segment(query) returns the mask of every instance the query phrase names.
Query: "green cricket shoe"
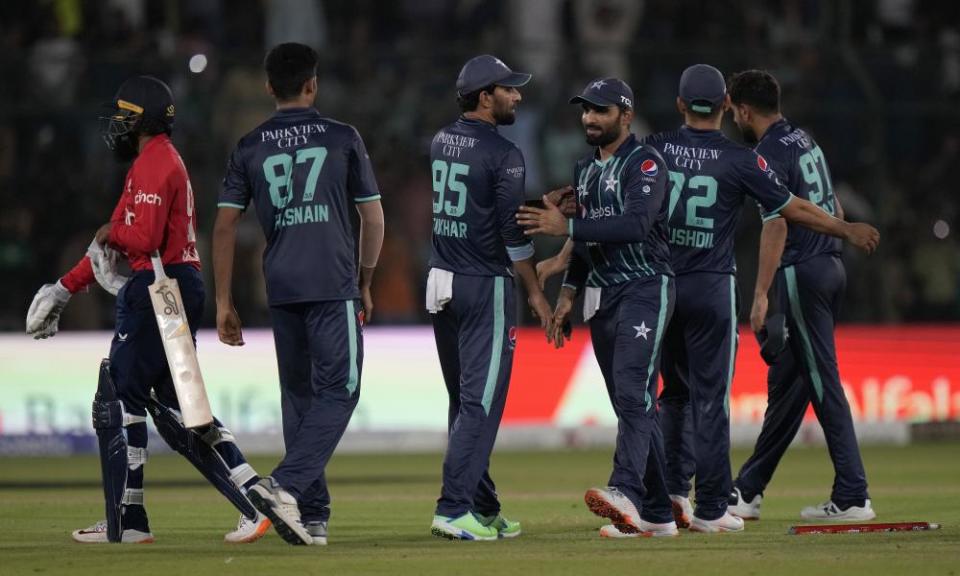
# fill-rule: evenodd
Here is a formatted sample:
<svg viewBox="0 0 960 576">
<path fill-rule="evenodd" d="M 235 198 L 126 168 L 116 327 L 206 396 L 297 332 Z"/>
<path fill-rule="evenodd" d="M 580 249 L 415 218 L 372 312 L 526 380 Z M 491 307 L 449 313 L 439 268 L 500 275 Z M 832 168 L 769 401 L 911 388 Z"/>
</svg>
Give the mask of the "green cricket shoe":
<svg viewBox="0 0 960 576">
<path fill-rule="evenodd" d="M 456 518 L 435 515 L 431 527 L 431 533 L 435 536 L 453 540 L 486 541 L 497 540 L 498 533 L 496 528 L 484 526 L 470 511 Z"/>
<path fill-rule="evenodd" d="M 495 516 L 479 516 L 480 523 L 488 527 L 496 529 L 499 538 L 513 538 L 521 535 L 521 523 L 512 521 L 499 514 Z"/>
</svg>

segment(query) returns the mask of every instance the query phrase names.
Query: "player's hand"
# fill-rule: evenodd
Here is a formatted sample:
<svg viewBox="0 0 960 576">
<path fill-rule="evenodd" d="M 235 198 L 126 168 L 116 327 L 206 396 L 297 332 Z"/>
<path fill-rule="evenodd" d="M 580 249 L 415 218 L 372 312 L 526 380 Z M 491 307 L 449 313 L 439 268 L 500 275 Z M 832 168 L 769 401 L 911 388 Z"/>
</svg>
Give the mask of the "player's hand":
<svg viewBox="0 0 960 576">
<path fill-rule="evenodd" d="M 219 340 L 224 343 L 231 346 L 243 346 L 245 343 L 243 339 L 240 318 L 233 305 L 227 306 L 217 306 L 217 327 Z"/>
<path fill-rule="evenodd" d="M 36 339 L 43 339 L 54 336 L 58 331 L 58 324 L 61 312 L 65 307 L 72 295 L 59 280 L 55 283 L 43 285 L 36 294 L 29 308 L 26 319 L 26 333 Z"/>
<path fill-rule="evenodd" d="M 576 200 L 573 187 L 568 185 L 554 190 L 547 193 L 547 196 L 553 204 L 557 205 L 562 213 L 567 217 L 576 217 Z"/>
<path fill-rule="evenodd" d="M 528 297 L 528 302 L 534 315 L 538 318 L 541 328 L 544 329 L 548 342 L 550 342 L 552 337 L 552 326 L 553 312 L 546 298 L 541 291 Z"/>
<path fill-rule="evenodd" d="M 764 325 L 768 308 L 768 299 L 766 294 L 755 294 L 751 310 L 750 319 L 751 328 L 754 333 L 758 333 Z"/>
<path fill-rule="evenodd" d="M 846 229 L 845 240 L 869 254 L 873 253 L 879 245 L 880 239 L 880 234 L 878 230 L 869 224 L 861 223 L 847 223 Z"/>
<path fill-rule="evenodd" d="M 90 259 L 93 272 L 96 280 L 109 294 L 116 295 L 129 278 L 118 273 L 117 269 L 121 256 L 119 252 L 107 246 L 99 244 L 95 239 L 88 248 L 87 255 Z"/>
<path fill-rule="evenodd" d="M 537 263 L 536 270 L 539 285 L 541 290 L 545 289 L 545 284 L 548 279 L 553 276 L 561 273 L 565 271 L 567 267 L 568 260 L 560 257 L 557 255 Z"/>
<path fill-rule="evenodd" d="M 575 296 L 575 292 L 568 288 L 562 288 L 553 315 L 553 336 L 551 340 L 557 350 L 564 346 L 565 340 L 571 339 L 571 330 L 569 320 L 569 316 L 572 309 Z"/>
<path fill-rule="evenodd" d="M 110 233 L 112 229 L 112 222 L 108 222 L 100 227 L 97 231 L 95 236 L 95 240 L 98 244 L 105 245 L 109 238 Z"/>
<path fill-rule="evenodd" d="M 361 301 L 362 307 L 361 325 L 367 325 L 371 320 L 374 307 L 374 304 L 371 292 L 370 286 L 360 288 Z"/>
<path fill-rule="evenodd" d="M 521 206 L 516 216 L 518 224 L 524 228 L 524 235 L 544 234 L 554 236 L 568 236 L 568 221 L 556 204 L 550 201 L 548 195 L 543 195 L 544 209 L 530 206 Z"/>
</svg>

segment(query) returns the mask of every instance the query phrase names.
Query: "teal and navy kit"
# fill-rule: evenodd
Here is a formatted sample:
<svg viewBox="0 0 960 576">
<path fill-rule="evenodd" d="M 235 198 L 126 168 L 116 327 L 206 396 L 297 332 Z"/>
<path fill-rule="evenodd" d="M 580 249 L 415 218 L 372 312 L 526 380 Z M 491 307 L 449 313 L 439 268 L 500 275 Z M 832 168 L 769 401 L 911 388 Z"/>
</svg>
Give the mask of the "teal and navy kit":
<svg viewBox="0 0 960 576">
<path fill-rule="evenodd" d="M 218 206 L 246 209 L 251 201 L 268 242 L 262 259 L 278 360 L 286 455 L 271 476 L 297 499 L 304 522 L 328 519 L 330 501 L 324 474 L 325 466 L 346 428 L 359 397 L 363 347 L 354 237 L 350 214 L 358 203 L 380 200 L 380 196 L 370 160 L 361 137 L 352 126 L 323 117 L 313 108 L 280 109 L 267 121 L 242 138 L 230 157 Z"/>
<path fill-rule="evenodd" d="M 660 355 L 664 334 L 673 312 L 675 288 L 667 244 L 667 166 L 659 153 L 630 135 L 613 155 L 601 162 L 597 153 L 578 162 L 574 175 L 577 188 L 577 217 L 569 221 L 570 236 L 576 245 L 563 284 L 578 290 L 585 288 L 600 289 L 599 308 L 589 321 L 592 343 L 619 424 L 612 472 L 607 485 L 617 488 L 635 504 L 644 520 L 658 523 L 671 522 L 673 518 L 664 476 L 665 458 L 656 402 Z"/>
<path fill-rule="evenodd" d="M 456 518 L 470 511 L 487 516 L 497 515 L 501 507 L 489 471 L 489 462 L 505 404 L 516 343 L 517 312 L 511 262 L 533 257 L 533 246 L 516 222 L 516 212 L 524 200 L 525 164 L 519 148 L 498 133 L 495 125 L 463 117 L 436 133 L 431 144 L 431 170 L 433 182 L 433 225 L 431 267 L 453 273 L 452 299 L 432 317 L 438 353 L 449 398 L 448 426 L 449 440 L 443 466 L 443 485 L 435 514 Z"/>
<path fill-rule="evenodd" d="M 696 516 L 707 521 L 724 515 L 732 481 L 729 459 L 729 396 L 738 338 L 734 248 L 734 238 L 744 202 L 748 196 L 757 202 L 765 215 L 773 216 L 793 198 L 761 156 L 728 138 L 718 130 L 698 130 L 685 125 L 678 130 L 652 135 L 644 140 L 659 151 L 666 161 L 669 179 L 667 204 L 670 263 L 676 275 L 677 297 L 673 318 L 665 337 L 663 357 L 664 388 L 660 397 L 661 419 L 668 458 L 667 484 L 671 494 L 685 495 L 690 491 L 690 476 L 696 471 Z"/>
<path fill-rule="evenodd" d="M 787 315 L 789 335 L 787 348 L 770 368 L 768 374 L 768 404 L 754 452 L 742 467 L 734 484 L 747 498 L 762 493 L 772 477 L 781 458 L 798 431 L 810 402 L 822 427 L 835 471 L 831 500 L 842 509 L 852 505 L 862 506 L 868 495 L 866 477 L 857 442 L 851 413 L 839 377 L 834 337 L 835 323 L 839 314 L 846 283 L 845 269 L 840 258 L 841 240 L 790 224 L 780 268 L 775 278 L 775 295 L 770 308 L 778 307 Z M 807 199 L 832 215 L 838 212 L 838 203 L 834 195 L 829 169 L 821 149 L 805 131 L 782 119 L 769 127 L 756 148 L 797 196 Z"/>
</svg>

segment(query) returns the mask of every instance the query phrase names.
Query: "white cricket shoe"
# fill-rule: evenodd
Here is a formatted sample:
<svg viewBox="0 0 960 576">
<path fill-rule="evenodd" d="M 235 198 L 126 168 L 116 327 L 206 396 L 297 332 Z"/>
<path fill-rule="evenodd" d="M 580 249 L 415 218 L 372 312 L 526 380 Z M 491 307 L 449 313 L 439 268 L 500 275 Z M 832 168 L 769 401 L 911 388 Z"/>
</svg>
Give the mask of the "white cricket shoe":
<svg viewBox="0 0 960 576">
<path fill-rule="evenodd" d="M 762 496 L 758 494 L 749 502 L 744 499 L 739 488 L 735 488 L 729 499 L 728 504 L 727 512 L 737 517 L 747 520 L 760 520 L 760 508 L 762 500 Z"/>
<path fill-rule="evenodd" d="M 310 521 L 305 524 L 307 531 L 311 536 L 313 545 L 327 545 L 327 521 Z"/>
<path fill-rule="evenodd" d="M 642 532 L 640 525 L 640 516 L 632 501 L 615 487 L 591 488 L 585 494 L 584 499 L 587 506 L 595 515 L 611 520 L 614 526 L 620 531 L 628 534 Z"/>
<path fill-rule="evenodd" d="M 674 537 L 679 535 L 676 522 L 657 523 L 648 522 L 641 520 L 640 526 L 642 531 L 629 533 L 620 531 L 615 525 L 611 524 L 601 527 L 599 531 L 600 536 L 606 538 L 625 538 L 648 537 Z"/>
<path fill-rule="evenodd" d="M 841 509 L 832 501 L 828 501 L 816 506 L 805 507 L 800 514 L 802 519 L 809 520 L 844 521 L 868 521 L 873 519 L 877 516 L 872 507 L 870 499 L 866 499 L 863 507 L 851 506 L 845 509 Z"/>
<path fill-rule="evenodd" d="M 107 532 L 107 525 L 106 521 L 99 521 L 93 525 L 83 529 L 79 529 L 72 532 L 72 539 L 77 542 L 82 543 L 109 543 Z M 152 533 L 131 529 L 127 529 L 122 532 L 121 539 L 121 543 L 128 544 L 149 544 L 155 541 Z"/>
<path fill-rule="evenodd" d="M 689 498 L 681 495 L 670 495 L 671 504 L 676 525 L 679 528 L 689 528 L 693 514 L 693 508 Z"/>
<path fill-rule="evenodd" d="M 704 520 L 694 515 L 689 528 L 690 531 L 704 533 L 736 532 L 743 531 L 744 527 L 744 523 L 743 519 L 732 515 L 726 511 L 722 517 L 712 520 Z"/>
<path fill-rule="evenodd" d="M 302 523 L 296 498 L 280 486 L 273 478 L 268 476 L 261 479 L 249 489 L 247 495 L 253 505 L 269 519 L 280 536 L 287 542 L 294 545 L 312 545 L 312 538 Z"/>
<path fill-rule="evenodd" d="M 228 543 L 251 543 L 263 537 L 272 525 L 269 519 L 258 511 L 256 518 L 252 520 L 241 514 L 236 530 L 226 534 L 223 540 Z"/>
</svg>

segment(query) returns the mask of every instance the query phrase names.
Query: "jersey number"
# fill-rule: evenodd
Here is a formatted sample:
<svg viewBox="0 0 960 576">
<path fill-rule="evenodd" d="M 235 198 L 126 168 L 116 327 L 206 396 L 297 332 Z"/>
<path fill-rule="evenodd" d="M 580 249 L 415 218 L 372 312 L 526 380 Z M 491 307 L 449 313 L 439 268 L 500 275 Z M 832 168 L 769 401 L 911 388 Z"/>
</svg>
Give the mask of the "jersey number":
<svg viewBox="0 0 960 576">
<path fill-rule="evenodd" d="M 266 158 L 263 163 L 263 173 L 269 185 L 269 192 L 273 206 L 277 209 L 283 209 L 289 204 L 293 197 L 292 183 L 293 177 L 293 164 L 302 164 L 310 161 L 311 163 L 304 188 L 302 198 L 303 203 L 312 202 L 315 194 L 317 181 L 327 154 L 327 149 L 323 147 L 312 147 L 298 150 L 295 157 L 285 153 L 275 154 Z"/>
<path fill-rule="evenodd" d="M 711 176 L 701 175 L 695 176 L 688 181 L 683 173 L 670 171 L 669 176 L 671 183 L 668 218 L 672 217 L 673 213 L 680 198 L 685 182 L 689 190 L 703 190 L 703 195 L 693 195 L 688 198 L 686 205 L 686 226 L 710 230 L 714 228 L 714 219 L 698 215 L 697 212 L 698 208 L 710 208 L 717 202 L 717 180 Z"/>
<path fill-rule="evenodd" d="M 444 212 L 448 217 L 460 217 L 465 213 L 467 194 L 466 184 L 457 178 L 469 174 L 469 165 L 454 162 L 449 164 L 442 160 L 435 160 L 432 164 L 433 188 L 435 195 L 433 206 L 433 214 Z M 447 190 L 457 194 L 455 203 L 448 199 L 444 200 Z"/>
<path fill-rule="evenodd" d="M 818 145 L 812 150 L 800 156 L 799 163 L 804 181 L 809 185 L 808 192 L 809 201 L 815 204 L 828 213 L 834 216 L 835 210 L 834 196 L 829 175 L 823 153 Z"/>
</svg>

